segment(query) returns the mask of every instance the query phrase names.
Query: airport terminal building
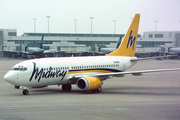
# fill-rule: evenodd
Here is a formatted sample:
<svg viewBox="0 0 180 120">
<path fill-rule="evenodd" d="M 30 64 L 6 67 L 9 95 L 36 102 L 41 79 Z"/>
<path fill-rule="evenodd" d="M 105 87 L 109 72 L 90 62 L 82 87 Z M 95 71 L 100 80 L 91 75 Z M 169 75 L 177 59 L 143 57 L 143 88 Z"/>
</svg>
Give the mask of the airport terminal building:
<svg viewBox="0 0 180 120">
<path fill-rule="evenodd" d="M 180 47 L 180 31 L 154 31 L 150 32 L 144 32 L 142 37 L 138 39 L 137 40 L 137 45 L 136 43 L 137 47 L 136 52 L 162 52 L 167 53 L 169 49 L 169 48 L 176 47 Z"/>
<path fill-rule="evenodd" d="M 25 33 L 21 36 L 16 36 L 16 30 L 6 29 L 0 29 L 0 45 L 2 50 L 5 51 L 19 51 L 24 50 L 23 47 L 39 47 L 42 35 L 44 35 L 44 37 L 43 48 L 46 50 L 52 49 L 56 49 L 60 51 L 78 52 L 87 51 L 98 51 L 98 47 L 107 45 L 111 47 L 117 46 L 116 45 L 116 44 L 120 36 L 124 37 L 124 34 L 115 34 L 117 35 L 111 34 L 81 34 L 61 33 Z"/>
<path fill-rule="evenodd" d="M 122 37 L 123 40 L 124 34 L 96 34 L 66 33 L 25 33 L 21 35 L 23 36 L 17 36 L 17 30 L 15 29 L 0 29 L 0 47 L 1 51 L 25 51 L 25 47 L 39 47 L 42 35 L 44 35 L 43 48 L 46 50 L 52 49 L 56 49 L 57 51 L 76 52 L 90 52 L 88 51 L 98 52 L 100 48 L 104 47 L 115 48 L 120 37 Z M 155 31 L 151 32 L 144 32 L 142 37 L 139 33 L 138 37 L 136 46 L 137 46 L 136 52 L 168 52 L 169 47 L 180 47 L 180 31 Z"/>
</svg>

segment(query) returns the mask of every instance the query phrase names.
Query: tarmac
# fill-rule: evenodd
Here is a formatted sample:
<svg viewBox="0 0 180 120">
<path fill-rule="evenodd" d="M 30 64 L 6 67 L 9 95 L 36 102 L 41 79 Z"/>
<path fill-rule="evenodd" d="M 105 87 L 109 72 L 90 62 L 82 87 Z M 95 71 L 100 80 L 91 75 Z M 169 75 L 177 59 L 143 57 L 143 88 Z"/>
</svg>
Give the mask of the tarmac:
<svg viewBox="0 0 180 120">
<path fill-rule="evenodd" d="M 126 75 L 125 77 L 119 77 L 106 80 L 103 84 L 101 93 L 93 93 L 88 91 L 84 92 L 79 91 L 74 84 L 71 92 L 63 92 L 57 85 L 39 89 L 31 90 L 30 91 L 29 95 L 26 96 L 22 95 L 22 90 L 14 89 L 14 86 L 5 81 L 3 78 L 6 72 L 14 65 L 19 62 L 24 61 L 24 59 L 0 58 L 0 120 L 38 120 L 42 119 L 47 120 L 55 120 L 59 119 L 64 120 L 93 120 L 91 119 L 100 120 L 167 120 L 180 120 L 180 71 L 176 71 L 155 73 L 150 73 L 139 76 Z M 180 60 L 164 59 L 166 60 L 150 60 L 140 61 L 128 71 L 144 70 L 157 69 L 176 68 L 180 68 Z"/>
</svg>

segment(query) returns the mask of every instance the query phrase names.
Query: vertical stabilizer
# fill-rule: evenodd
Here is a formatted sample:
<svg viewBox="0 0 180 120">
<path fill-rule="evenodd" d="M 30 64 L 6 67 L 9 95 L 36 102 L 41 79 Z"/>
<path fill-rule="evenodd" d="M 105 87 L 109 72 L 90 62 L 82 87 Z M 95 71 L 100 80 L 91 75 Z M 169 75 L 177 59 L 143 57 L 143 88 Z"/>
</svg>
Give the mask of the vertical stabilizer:
<svg viewBox="0 0 180 120">
<path fill-rule="evenodd" d="M 140 16 L 140 14 L 136 14 L 126 34 L 119 48 L 112 52 L 106 55 L 107 56 L 129 56 L 133 57 L 135 54 L 136 46 L 138 31 Z"/>
<path fill-rule="evenodd" d="M 116 49 L 118 49 L 122 41 L 122 37 L 121 35 L 117 44 Z"/>
<path fill-rule="evenodd" d="M 42 35 L 41 42 L 39 48 L 43 49 L 42 48 L 43 46 L 43 41 L 44 35 Z"/>
</svg>

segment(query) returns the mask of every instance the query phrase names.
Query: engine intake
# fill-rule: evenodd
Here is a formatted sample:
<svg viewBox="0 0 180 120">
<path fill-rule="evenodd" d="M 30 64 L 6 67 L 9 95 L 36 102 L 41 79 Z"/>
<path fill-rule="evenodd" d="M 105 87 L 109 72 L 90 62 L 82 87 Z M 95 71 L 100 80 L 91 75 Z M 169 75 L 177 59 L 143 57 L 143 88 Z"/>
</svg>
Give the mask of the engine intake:
<svg viewBox="0 0 180 120">
<path fill-rule="evenodd" d="M 99 88 L 100 86 L 101 88 L 102 83 L 100 79 L 96 77 L 81 77 L 83 78 L 79 78 L 76 83 L 78 89 L 81 90 L 95 90 Z"/>
</svg>

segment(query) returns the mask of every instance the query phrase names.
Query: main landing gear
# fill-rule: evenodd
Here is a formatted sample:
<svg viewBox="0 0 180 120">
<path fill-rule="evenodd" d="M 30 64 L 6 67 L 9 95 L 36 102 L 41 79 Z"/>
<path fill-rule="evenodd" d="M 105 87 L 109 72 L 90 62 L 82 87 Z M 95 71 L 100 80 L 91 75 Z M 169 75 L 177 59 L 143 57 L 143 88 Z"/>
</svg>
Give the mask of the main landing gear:
<svg viewBox="0 0 180 120">
<path fill-rule="evenodd" d="M 71 91 L 72 87 L 71 84 L 65 84 L 63 85 L 62 86 L 62 90 L 65 91 Z"/>
<path fill-rule="evenodd" d="M 102 91 L 102 87 L 100 87 L 96 90 L 92 90 L 93 93 L 97 92 L 101 92 Z"/>
</svg>

